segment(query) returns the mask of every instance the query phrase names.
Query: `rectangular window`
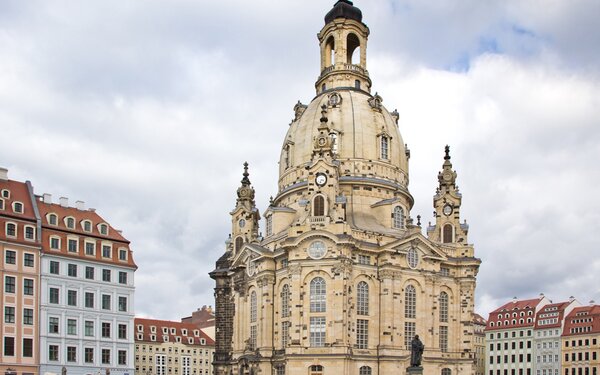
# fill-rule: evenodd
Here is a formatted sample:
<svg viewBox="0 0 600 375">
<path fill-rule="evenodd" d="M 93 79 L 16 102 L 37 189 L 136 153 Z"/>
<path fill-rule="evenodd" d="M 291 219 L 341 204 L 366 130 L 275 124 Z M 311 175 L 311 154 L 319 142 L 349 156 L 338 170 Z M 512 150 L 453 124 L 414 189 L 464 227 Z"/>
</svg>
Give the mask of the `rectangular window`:
<svg viewBox="0 0 600 375">
<path fill-rule="evenodd" d="M 25 357 L 29 358 L 33 357 L 33 339 L 31 338 L 24 338 L 23 341 L 23 357 Z"/>
<path fill-rule="evenodd" d="M 5 306 L 4 311 L 4 319 L 5 323 L 15 323 L 15 307 L 7 306 Z"/>
<path fill-rule="evenodd" d="M 102 338 L 110 338 L 111 336 L 111 324 L 107 322 L 103 322 L 101 328 L 102 326 L 101 334 Z"/>
<path fill-rule="evenodd" d="M 103 293 L 102 298 L 102 309 L 105 310 L 110 310 L 111 308 L 111 296 L 109 295 L 104 295 Z"/>
<path fill-rule="evenodd" d="M 15 354 L 15 338 L 13 337 L 5 337 L 4 340 L 4 356 L 14 356 Z"/>
<path fill-rule="evenodd" d="M 59 250 L 60 248 L 60 238 L 56 237 L 51 237 L 50 240 L 50 248 L 54 250 Z"/>
<path fill-rule="evenodd" d="M 127 339 L 127 325 L 125 324 L 119 324 L 118 327 L 118 338 L 121 339 Z"/>
<path fill-rule="evenodd" d="M 111 281 L 111 270 L 107 269 L 103 269 L 102 272 L 102 281 L 109 282 Z"/>
<path fill-rule="evenodd" d="M 77 361 L 76 356 L 76 347 L 70 346 L 68 346 L 67 349 L 67 362 L 75 362 Z"/>
<path fill-rule="evenodd" d="M 70 306 L 77 306 L 77 291 L 73 290 L 68 290 L 67 295 L 67 304 Z"/>
<path fill-rule="evenodd" d="M 49 322 L 48 331 L 49 333 L 58 334 L 59 332 L 59 318 L 57 317 L 49 317 Z"/>
<path fill-rule="evenodd" d="M 166 356 L 164 355 L 155 355 L 155 361 L 156 375 L 165 375 L 166 373 Z"/>
<path fill-rule="evenodd" d="M 85 254 L 88 255 L 92 256 L 95 255 L 95 243 L 91 242 L 85 242 Z"/>
<path fill-rule="evenodd" d="M 252 350 L 256 349 L 257 345 L 257 327 L 256 325 L 252 325 L 250 328 L 250 346 Z"/>
<path fill-rule="evenodd" d="M 414 322 L 405 322 L 405 338 L 404 336 L 405 341 L 405 345 L 409 350 L 411 346 L 411 342 L 415 335 L 416 331 L 416 323 Z"/>
<path fill-rule="evenodd" d="M 94 293 L 92 292 L 85 292 L 85 307 L 88 308 L 94 308 Z"/>
<path fill-rule="evenodd" d="M 127 310 L 127 297 L 120 297 L 122 296 L 118 297 L 118 308 L 120 312 L 126 312 Z"/>
<path fill-rule="evenodd" d="M 111 246 L 109 245 L 102 245 L 102 257 L 107 258 L 111 258 Z"/>
<path fill-rule="evenodd" d="M 120 249 L 119 252 L 119 260 L 124 261 L 128 260 L 127 259 L 127 250 L 125 249 Z"/>
<path fill-rule="evenodd" d="M 24 256 L 24 266 L 29 267 L 34 267 L 34 255 L 29 253 L 25 253 Z"/>
<path fill-rule="evenodd" d="M 26 226 L 25 229 L 25 238 L 29 240 L 34 240 L 35 238 L 35 231 L 34 227 L 28 226 Z"/>
<path fill-rule="evenodd" d="M 10 276 L 6 276 L 5 279 L 5 289 L 4 289 L 6 293 L 15 293 L 15 283 L 16 285 L 15 277 Z"/>
<path fill-rule="evenodd" d="M 11 250 L 6 250 L 5 256 L 5 260 L 6 264 L 16 264 L 16 252 Z"/>
<path fill-rule="evenodd" d="M 357 322 L 356 333 L 357 331 L 357 348 L 362 349 L 366 349 L 368 345 L 368 320 L 362 319 L 358 319 Z"/>
<path fill-rule="evenodd" d="M 92 348 L 85 348 L 84 351 L 84 362 L 87 363 L 93 363 L 94 361 L 94 349 Z"/>
<path fill-rule="evenodd" d="M 77 265 L 75 264 L 68 264 L 68 276 L 73 277 L 77 277 Z"/>
<path fill-rule="evenodd" d="M 85 331 L 84 333 L 86 337 L 94 337 L 94 322 L 92 321 L 85 321 L 84 325 L 85 329 Z"/>
<path fill-rule="evenodd" d="M 67 334 L 70 335 L 77 335 L 77 320 L 75 319 L 67 319 Z"/>
<path fill-rule="evenodd" d="M 34 293 L 34 280 L 32 279 L 24 279 L 23 282 L 23 291 L 24 295 L 33 295 Z"/>
<path fill-rule="evenodd" d="M 77 253 L 78 251 L 78 240 L 76 239 L 68 239 L 68 251 L 73 253 Z"/>
<path fill-rule="evenodd" d="M 439 337 L 439 346 L 441 351 L 443 352 L 447 352 L 448 350 L 448 327 L 446 326 L 440 326 Z"/>
<path fill-rule="evenodd" d="M 59 302 L 59 289 L 57 288 L 51 288 L 53 287 L 49 288 L 49 303 L 56 304 L 60 303 Z"/>
<path fill-rule="evenodd" d="M 325 337 L 326 333 L 325 326 L 325 317 L 310 317 L 310 347 L 323 347 L 325 343 Z"/>
<path fill-rule="evenodd" d="M 110 349 L 102 349 L 102 353 L 101 351 L 102 357 L 102 364 L 110 364 Z"/>
<path fill-rule="evenodd" d="M 85 271 L 85 278 L 91 280 L 95 279 L 94 278 L 94 267 L 88 266 L 86 266 Z"/>
<path fill-rule="evenodd" d="M 49 273 L 52 274 L 58 275 L 59 273 L 59 262 L 57 261 L 50 261 L 49 266 Z"/>
<path fill-rule="evenodd" d="M 48 360 L 53 361 L 58 361 L 58 345 L 49 345 L 48 348 Z"/>
<path fill-rule="evenodd" d="M 25 308 L 23 310 L 23 324 L 26 325 L 33 325 L 34 322 L 33 317 L 33 309 Z"/>
<path fill-rule="evenodd" d="M 370 256 L 364 255 L 359 254 L 358 257 L 358 263 L 361 264 L 366 265 L 370 265 L 371 263 L 371 261 Z"/>
<path fill-rule="evenodd" d="M 288 321 L 284 321 L 283 323 L 282 321 L 282 328 L 281 339 L 282 349 L 284 349 L 287 347 L 289 338 L 289 328 L 291 324 L 292 323 Z"/>
<path fill-rule="evenodd" d="M 120 284 L 127 284 L 127 273 L 122 271 L 120 271 L 119 274 L 119 280 L 118 280 Z"/>
<path fill-rule="evenodd" d="M 126 365 L 127 363 L 127 352 L 124 350 L 119 350 L 118 353 L 118 364 L 121 365 Z M 185 357 L 181 359 L 184 360 L 185 360 L 186 357 Z M 188 369 L 188 375 L 189 375 L 189 367 Z M 188 359 L 188 363 L 189 361 L 189 357 L 187 357 Z M 185 375 L 184 373 L 183 375 Z"/>
</svg>

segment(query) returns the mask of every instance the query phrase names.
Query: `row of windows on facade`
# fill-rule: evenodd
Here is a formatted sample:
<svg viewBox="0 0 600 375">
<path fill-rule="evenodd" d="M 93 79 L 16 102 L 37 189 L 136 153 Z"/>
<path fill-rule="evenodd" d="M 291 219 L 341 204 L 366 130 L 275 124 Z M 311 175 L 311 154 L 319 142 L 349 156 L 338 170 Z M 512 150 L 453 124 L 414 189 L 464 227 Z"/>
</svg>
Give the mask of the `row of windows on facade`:
<svg viewBox="0 0 600 375">
<path fill-rule="evenodd" d="M 598 375 L 598 367 L 579 367 L 570 369 L 565 367 L 564 375 Z M 517 370 L 519 375 L 525 375 L 523 374 L 531 375 L 531 369 L 513 369 L 508 370 L 508 369 L 501 370 L 499 369 L 495 371 L 493 370 L 489 370 L 489 375 L 517 375 Z M 538 369 L 536 372 L 537 375 L 559 375 L 559 369 L 549 370 L 543 369 L 543 370 Z"/>
<path fill-rule="evenodd" d="M 136 366 L 135 370 L 137 374 L 138 373 L 152 373 L 158 375 L 164 375 L 167 373 L 178 373 L 178 368 L 160 366 L 156 368 L 156 372 L 153 372 L 152 366 L 147 367 L 145 366 Z M 201 369 L 192 368 L 190 373 L 190 369 L 182 365 L 181 368 L 181 375 L 194 375 L 198 374 L 200 375 L 204 374 L 208 375 L 213 373 L 211 369 L 205 369 L 199 368 Z"/>
<path fill-rule="evenodd" d="M 96 256 L 96 249 L 97 241 L 90 239 L 84 239 L 84 254 L 87 256 Z M 80 239 L 76 237 L 67 238 L 67 251 L 70 253 L 78 253 L 79 251 Z M 103 242 L 101 244 L 101 258 L 112 259 L 112 244 Z M 50 250 L 60 250 L 62 249 L 61 245 L 62 241 L 61 237 L 57 236 L 50 236 Z M 127 261 L 127 249 L 123 248 L 119 248 L 118 253 L 118 259 L 121 261 Z"/>
<path fill-rule="evenodd" d="M 78 348 L 74 346 L 66 346 L 65 358 L 67 363 L 79 363 L 78 358 Z M 48 361 L 55 362 L 61 361 L 60 354 L 60 345 L 50 344 L 48 347 Z M 83 347 L 83 363 L 88 364 L 96 364 L 95 359 L 95 348 Z M 103 348 L 100 351 L 100 363 L 104 365 L 113 365 L 113 362 L 111 349 Z M 117 365 L 123 366 L 127 365 L 127 350 L 117 350 Z"/>
<path fill-rule="evenodd" d="M 572 361 L 572 362 L 579 361 L 589 361 L 591 356 L 591 360 L 597 360 L 598 356 L 598 352 L 594 351 L 590 352 L 586 351 L 586 352 L 569 353 L 565 353 L 564 355 L 564 359 L 566 363 L 567 362 Z"/>
<path fill-rule="evenodd" d="M 5 250 L 5 264 L 17 265 L 17 252 L 13 250 Z M 35 265 L 35 254 L 31 253 L 23 253 L 23 266 L 26 267 L 34 267 Z"/>
<path fill-rule="evenodd" d="M 310 313 L 322 313 L 326 312 L 327 293 L 325 280 L 319 276 L 310 281 Z M 325 345 L 326 333 L 326 318 L 322 316 L 310 316 L 310 347 L 321 347 Z M 366 282 L 362 281 L 357 284 L 356 301 L 356 315 L 369 316 L 369 287 Z M 253 290 L 250 295 L 250 344 L 252 348 L 256 348 L 257 332 L 257 293 Z M 416 291 L 413 285 L 408 285 L 405 290 L 405 319 L 415 319 L 417 302 Z M 369 319 L 356 319 L 356 348 L 363 349 L 368 348 L 368 329 Z M 285 284 L 282 288 L 281 295 L 281 318 L 288 318 L 291 314 L 291 294 L 289 285 Z M 447 292 L 441 292 L 439 298 L 439 320 L 443 323 L 448 323 L 448 296 Z M 408 347 L 416 332 L 415 322 L 405 322 L 405 345 Z M 447 351 L 448 343 L 448 326 L 440 326 L 439 339 L 440 350 Z M 283 321 L 281 327 L 281 344 L 284 349 L 288 344 L 290 321 Z"/>
<path fill-rule="evenodd" d="M 519 349 L 523 349 L 526 344 L 527 348 L 531 348 L 531 341 L 527 340 L 528 341 L 519 341 L 518 343 Z M 513 340 L 510 344 L 511 344 L 511 347 L 514 351 L 517 347 L 517 342 Z M 498 351 L 502 350 L 502 343 L 496 343 L 495 347 Z M 509 346 L 509 342 L 504 342 L 504 350 L 509 350 Z M 490 343 L 489 347 L 490 351 L 494 351 L 494 343 Z"/>
<path fill-rule="evenodd" d="M 177 329 L 173 327 L 169 328 L 170 327 L 162 327 L 162 332 L 165 336 L 166 335 L 170 333 L 172 335 L 176 335 L 177 333 Z M 144 327 L 141 323 L 136 326 L 138 332 L 144 332 Z M 153 325 L 149 326 L 151 334 L 152 333 L 156 333 L 157 331 L 157 327 Z M 181 328 L 181 335 L 186 336 L 188 335 L 188 329 L 186 328 Z M 192 331 L 195 337 L 200 337 L 200 331 L 196 329 Z"/>
<path fill-rule="evenodd" d="M 17 276 L 10 276 L 6 275 L 4 282 L 4 293 L 16 293 L 17 287 Z M 34 296 L 34 279 L 22 278 L 23 290 L 23 295 L 27 295 Z"/>
<path fill-rule="evenodd" d="M 185 337 L 183 338 L 179 336 L 175 336 L 175 342 L 177 343 L 181 343 L 186 341 L 182 339 L 187 339 L 187 344 L 192 345 L 194 344 L 194 338 L 190 337 Z M 162 341 L 165 342 L 170 342 L 170 336 L 168 335 L 162 335 Z M 153 334 L 151 334 L 150 336 L 149 334 L 150 340 L 150 341 L 154 341 L 153 342 L 157 341 L 157 335 Z M 144 335 L 142 333 L 138 333 L 136 337 L 138 341 L 139 340 L 143 340 L 144 339 Z M 204 338 L 200 338 L 200 345 L 204 345 L 206 344 L 206 340 Z"/>
<path fill-rule="evenodd" d="M 565 347 L 576 347 L 589 346 L 591 341 L 593 346 L 597 345 L 597 341 L 598 342 L 596 338 L 591 339 L 593 340 L 587 339 L 569 340 L 565 340 Z"/>
<path fill-rule="evenodd" d="M 10 237 L 14 238 L 18 237 L 18 224 L 13 222 L 5 222 L 5 233 L 6 237 Z M 24 234 L 24 238 L 29 241 L 35 241 L 36 237 L 35 235 L 36 231 L 35 227 L 32 225 L 23 225 Z"/>
<path fill-rule="evenodd" d="M 79 277 L 78 264 L 68 263 L 66 269 L 66 274 L 68 277 L 72 277 L 76 278 Z M 89 280 L 95 280 L 96 274 L 96 268 L 92 266 L 85 266 L 83 274 L 84 279 Z M 61 263 L 57 261 L 49 261 L 49 274 L 61 275 Z M 109 269 L 102 269 L 101 276 L 101 280 L 105 282 L 112 282 L 112 276 L 113 272 Z M 123 285 L 127 285 L 128 281 L 128 273 L 125 271 L 118 271 L 117 276 L 118 274 L 117 282 Z"/>
<path fill-rule="evenodd" d="M 167 363 L 167 357 L 164 355 L 156 355 L 154 361 L 155 367 L 155 371 L 154 373 L 151 365 L 147 370 L 157 375 L 164 375 L 168 372 L 171 373 L 173 369 L 175 373 L 178 373 L 179 366 L 174 368 L 171 364 L 171 358 L 169 358 Z M 191 369 L 195 375 L 197 373 L 197 369 L 191 367 L 191 358 L 187 356 L 183 356 L 181 363 L 181 371 L 182 375 L 190 375 L 190 371 Z M 203 373 L 209 374 L 209 369 L 204 372 L 202 368 L 198 373 L 203 374 Z M 143 372 L 146 372 L 146 368 L 145 365 L 142 369 Z M 139 370 L 139 366 L 136 366 L 136 372 L 140 371 Z M 210 365 L 207 360 L 206 363 L 210 368 Z M 196 360 L 194 358 L 194 365 L 196 364 Z"/>
<path fill-rule="evenodd" d="M 7 324 L 16 324 L 16 306 L 4 306 L 4 322 Z M 27 308 L 22 308 L 22 319 L 20 324 L 25 325 L 34 325 L 34 314 L 33 309 Z"/>
<path fill-rule="evenodd" d="M 13 357 L 17 355 L 16 341 L 14 337 L 6 336 L 5 335 L 3 345 L 3 353 L 4 357 Z M 21 352 L 21 356 L 27 358 L 33 357 L 33 338 L 23 338 L 22 341 Z"/>
<path fill-rule="evenodd" d="M 592 367 L 587 366 L 568 369 L 570 368 L 565 368 L 565 370 L 564 374 L 567 375 L 598 375 L 598 370 L 600 367 L 596 366 Z"/>
<path fill-rule="evenodd" d="M 559 375 L 559 369 L 557 368 L 555 369 L 538 369 L 536 372 L 537 375 Z"/>
<path fill-rule="evenodd" d="M 98 333 L 96 331 L 96 322 L 93 320 L 83 320 L 80 328 L 79 324 L 79 320 L 75 318 L 67 318 L 66 321 L 65 332 L 68 339 L 71 335 L 75 337 L 79 335 L 80 329 L 82 329 L 84 339 L 85 338 L 91 338 L 98 337 Z M 113 326 L 111 322 L 101 322 L 100 327 L 100 333 L 99 337 L 103 339 L 111 339 L 115 337 L 113 330 Z M 48 316 L 48 333 L 60 335 L 61 330 L 60 317 L 52 316 Z M 125 323 L 117 323 L 116 338 L 120 340 L 127 340 L 127 333 L 128 325 Z"/>
<path fill-rule="evenodd" d="M 67 294 L 66 305 L 74 307 L 80 306 L 81 302 L 78 298 L 78 290 L 67 290 Z M 60 288 L 49 287 L 49 295 L 48 302 L 51 304 L 61 304 L 60 293 Z M 101 309 L 103 310 L 112 311 L 112 295 L 108 294 L 101 294 Z M 95 302 L 95 292 L 85 292 L 84 295 L 83 304 L 85 308 L 94 308 Z M 118 296 L 117 312 L 128 312 L 127 297 L 123 296 Z"/>
<path fill-rule="evenodd" d="M 308 369 L 309 375 L 324 375 L 324 366 L 320 365 L 310 365 Z M 372 375 L 372 368 L 369 366 L 360 366 L 358 373 L 360 375 Z M 275 375 L 285 375 L 285 365 L 275 365 Z M 447 368 L 442 368 L 440 374 L 441 375 L 452 375 L 451 369 Z"/>
<path fill-rule="evenodd" d="M 93 224 L 92 220 L 85 219 L 80 221 L 80 225 L 81 229 L 85 232 L 92 232 Z M 75 229 L 76 223 L 76 219 L 71 216 L 66 216 L 63 220 L 65 227 L 71 229 Z M 58 226 L 58 218 L 57 214 L 53 213 L 49 213 L 45 216 L 49 225 Z M 97 225 L 98 232 L 102 235 L 109 235 L 109 226 L 105 223 L 101 223 Z"/>
<path fill-rule="evenodd" d="M 496 337 L 496 339 L 509 338 L 509 332 L 500 332 L 495 335 L 494 333 L 490 333 L 489 335 L 489 339 L 492 340 Z M 519 336 L 519 337 L 523 337 L 525 336 L 529 337 L 533 335 L 531 330 L 520 330 L 519 332 L 518 330 Z M 517 331 L 512 331 L 511 335 L 510 336 L 514 339 L 517 335 Z"/>
<path fill-rule="evenodd" d="M 526 358 L 526 362 L 531 362 L 531 354 L 529 353 L 527 354 L 520 354 L 519 353 L 518 358 L 516 354 L 512 354 L 511 356 L 507 355 L 501 356 L 499 355 L 495 357 L 495 363 L 494 360 L 494 356 L 490 356 L 489 359 L 489 363 L 492 364 L 496 363 L 497 364 L 520 363 L 524 363 Z"/>
<path fill-rule="evenodd" d="M 143 356 L 136 355 L 135 360 L 137 362 L 154 362 L 154 357 L 151 355 L 147 356 L 143 355 Z M 208 358 L 203 360 L 202 359 L 198 360 L 198 359 L 194 357 L 192 361 L 193 366 L 194 365 L 208 365 L 210 364 L 210 360 Z M 179 362 L 179 357 L 174 357 L 168 356 L 167 359 L 167 363 L 169 364 L 173 363 L 178 364 Z M 182 356 L 182 362 L 185 362 L 184 358 L 192 358 L 187 356 Z M 156 355 L 162 357 L 165 355 L 158 355 L 159 354 Z"/>
<path fill-rule="evenodd" d="M 168 349 L 163 346 L 149 345 L 141 345 L 137 344 L 135 347 L 136 352 L 139 352 L 140 350 L 145 353 L 148 350 L 151 354 L 153 347 L 155 352 L 160 352 L 158 351 L 167 352 L 167 350 L 169 354 L 173 353 L 178 354 L 180 351 L 178 347 L 169 346 Z M 187 348 L 187 349 L 182 348 L 180 353 L 184 354 L 184 353 L 196 355 L 203 355 L 208 356 L 212 354 L 210 349 L 201 350 L 203 349 L 191 349 Z"/>
</svg>

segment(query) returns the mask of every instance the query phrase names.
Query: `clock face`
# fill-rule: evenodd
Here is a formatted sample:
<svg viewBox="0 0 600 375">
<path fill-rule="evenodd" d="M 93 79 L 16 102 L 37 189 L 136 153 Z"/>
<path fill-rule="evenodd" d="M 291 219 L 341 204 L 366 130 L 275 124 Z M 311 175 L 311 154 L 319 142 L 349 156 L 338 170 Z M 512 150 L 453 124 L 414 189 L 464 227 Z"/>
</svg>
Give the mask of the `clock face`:
<svg viewBox="0 0 600 375">
<path fill-rule="evenodd" d="M 246 223 L 247 222 L 243 219 L 240 219 L 238 223 L 240 228 L 244 228 Z"/>
<path fill-rule="evenodd" d="M 316 175 L 316 177 L 315 181 L 318 186 L 323 186 L 326 184 L 327 180 L 327 178 L 325 174 L 320 173 Z"/>
<path fill-rule="evenodd" d="M 451 180 L 452 176 L 450 173 L 444 173 L 443 178 L 446 182 L 447 181 Z"/>
<path fill-rule="evenodd" d="M 318 240 L 313 242 L 309 245 L 308 252 L 308 254 L 311 258 L 316 259 L 320 259 L 324 257 L 326 253 L 326 248 L 324 242 Z"/>
<path fill-rule="evenodd" d="M 325 146 L 327 141 L 325 137 L 320 137 L 318 140 L 318 145 L 321 146 Z"/>
<path fill-rule="evenodd" d="M 446 204 L 443 208 L 443 214 L 447 216 L 449 216 L 453 211 L 452 207 L 448 204 Z"/>
</svg>

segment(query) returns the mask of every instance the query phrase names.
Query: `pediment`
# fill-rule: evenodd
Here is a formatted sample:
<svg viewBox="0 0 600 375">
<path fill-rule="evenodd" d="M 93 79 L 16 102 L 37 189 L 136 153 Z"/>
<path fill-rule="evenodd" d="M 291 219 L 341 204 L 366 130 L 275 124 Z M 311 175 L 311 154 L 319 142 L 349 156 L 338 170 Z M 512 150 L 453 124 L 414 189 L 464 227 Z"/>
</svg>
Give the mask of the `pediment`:
<svg viewBox="0 0 600 375">
<path fill-rule="evenodd" d="M 232 268 L 236 268 L 241 266 L 245 267 L 247 263 L 249 258 L 255 260 L 266 256 L 268 257 L 272 257 L 273 253 L 268 249 L 261 246 L 257 244 L 251 243 L 245 243 L 240 250 L 233 259 L 232 264 Z"/>
<path fill-rule="evenodd" d="M 421 257 L 424 259 L 429 259 L 442 261 L 447 260 L 447 256 L 432 242 L 419 233 L 416 233 L 405 238 L 398 240 L 386 245 L 386 248 L 390 248 L 397 252 L 406 252 L 410 249 L 413 248 L 420 252 Z"/>
</svg>

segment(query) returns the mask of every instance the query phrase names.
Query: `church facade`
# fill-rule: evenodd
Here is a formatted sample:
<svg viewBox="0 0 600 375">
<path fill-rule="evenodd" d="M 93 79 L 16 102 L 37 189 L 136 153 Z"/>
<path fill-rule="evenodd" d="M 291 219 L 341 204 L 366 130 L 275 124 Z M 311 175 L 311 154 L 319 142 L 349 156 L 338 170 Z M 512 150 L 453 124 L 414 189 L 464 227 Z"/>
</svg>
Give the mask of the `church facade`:
<svg viewBox="0 0 600 375">
<path fill-rule="evenodd" d="M 422 362 L 424 375 L 474 374 L 475 368 L 475 341 L 473 319 L 476 278 L 480 263 L 467 239 L 468 225 L 460 222 L 461 196 L 447 146 L 433 201 L 436 220 L 423 231 L 419 220 L 415 223 L 410 214 L 414 201 L 409 191 L 408 163 L 410 154 L 403 141 L 398 128 L 399 113 L 386 110 L 379 94 L 371 94 L 371 82 L 366 66 L 369 29 L 362 21 L 362 13 L 351 1 L 339 0 L 325 17 L 325 25 L 318 35 L 321 57 L 321 72 L 315 84 L 316 96 L 307 106 L 299 102 L 294 108 L 294 119 L 282 144 L 279 168 L 278 193 L 264 213 L 264 238 L 259 235 L 259 215 L 246 164 L 232 217 L 231 234 L 211 276 L 215 281 L 216 344 L 214 363 L 215 375 L 273 374 L 354 375 L 404 374 L 410 365 L 410 341 L 418 334 L 425 347 Z"/>
</svg>

